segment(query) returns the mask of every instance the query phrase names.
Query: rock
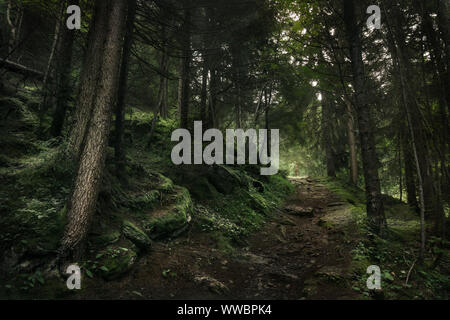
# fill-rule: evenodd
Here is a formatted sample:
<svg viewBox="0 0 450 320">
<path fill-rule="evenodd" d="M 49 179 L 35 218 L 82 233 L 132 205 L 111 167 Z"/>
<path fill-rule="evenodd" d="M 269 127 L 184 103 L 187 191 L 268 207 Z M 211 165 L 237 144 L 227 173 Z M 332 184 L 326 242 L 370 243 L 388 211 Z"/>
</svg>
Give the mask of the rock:
<svg viewBox="0 0 450 320">
<path fill-rule="evenodd" d="M 314 215 L 314 208 L 308 207 L 302 207 L 294 205 L 291 205 L 284 208 L 284 211 L 289 214 L 301 217 L 313 217 Z"/>
<path fill-rule="evenodd" d="M 157 174 L 160 181 L 159 185 L 158 186 L 158 190 L 162 191 L 160 192 L 168 193 L 173 191 L 174 189 L 174 185 L 171 179 L 168 178 L 163 175 L 158 173 L 159 174 Z"/>
<path fill-rule="evenodd" d="M 269 263 L 270 261 L 268 258 L 258 255 L 251 253 L 244 253 L 235 258 L 238 259 L 236 260 L 242 263 L 246 263 L 252 265 L 265 265 Z"/>
<path fill-rule="evenodd" d="M 336 282 L 340 282 L 345 276 L 345 271 L 342 269 L 338 267 L 334 266 L 325 266 L 321 268 L 315 273 L 315 277 L 323 278 L 330 281 Z"/>
<path fill-rule="evenodd" d="M 296 223 L 290 218 L 286 216 L 281 216 L 278 218 L 274 219 L 276 222 L 282 225 L 289 226 L 296 226 Z"/>
<path fill-rule="evenodd" d="M 345 202 L 332 202 L 334 203 L 330 203 L 326 206 L 331 207 L 335 207 L 347 205 L 346 204 Z"/>
<path fill-rule="evenodd" d="M 120 238 L 121 233 L 118 231 L 114 231 L 109 233 L 108 233 L 98 236 L 93 239 L 94 244 L 101 246 L 107 246 L 116 243 Z"/>
<path fill-rule="evenodd" d="M 116 279 L 122 276 L 128 272 L 133 266 L 136 261 L 137 257 L 137 253 L 133 249 L 129 248 L 113 246 L 109 246 L 109 247 L 99 253 L 102 255 L 99 261 L 99 272 L 102 277 L 106 280 L 111 280 Z"/>
<path fill-rule="evenodd" d="M 147 219 L 145 227 L 145 231 L 150 238 L 153 239 L 168 237 L 175 237 L 182 233 L 188 226 L 191 220 L 191 215 L 193 211 L 193 204 L 189 192 L 186 188 L 176 187 L 176 195 L 174 196 L 175 204 L 169 207 L 158 210 L 152 213 L 152 216 Z"/>
<path fill-rule="evenodd" d="M 211 291 L 217 294 L 224 294 L 229 292 L 229 290 L 227 286 L 221 282 L 209 276 L 205 275 L 198 275 L 194 277 L 194 282 L 198 284 L 202 285 L 206 287 Z"/>
<path fill-rule="evenodd" d="M 131 222 L 127 220 L 126 219 L 123 223 L 122 233 L 123 231 L 124 236 L 132 242 L 140 249 L 146 250 L 150 248 L 152 244 L 151 239 L 147 236 L 145 232 L 140 229 L 135 225 Z"/>
</svg>

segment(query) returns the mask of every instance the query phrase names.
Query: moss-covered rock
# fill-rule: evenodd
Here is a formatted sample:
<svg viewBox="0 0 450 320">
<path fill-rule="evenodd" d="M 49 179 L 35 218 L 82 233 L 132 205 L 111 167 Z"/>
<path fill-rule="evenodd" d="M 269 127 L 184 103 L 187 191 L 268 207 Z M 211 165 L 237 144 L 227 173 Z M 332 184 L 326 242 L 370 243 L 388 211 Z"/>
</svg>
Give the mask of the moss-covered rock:
<svg viewBox="0 0 450 320">
<path fill-rule="evenodd" d="M 146 250 L 150 248 L 152 244 L 151 239 L 147 236 L 145 232 L 141 230 L 141 229 L 131 222 L 127 220 L 126 219 L 123 223 L 122 231 L 125 237 L 135 244 L 139 249 Z"/>
<path fill-rule="evenodd" d="M 137 257 L 137 253 L 133 249 L 124 247 L 113 246 L 109 246 L 104 250 L 100 252 L 99 256 L 101 256 L 99 259 L 99 274 L 106 280 L 111 280 L 116 279 L 122 276 L 128 272 L 132 267 L 136 261 Z"/>
<path fill-rule="evenodd" d="M 105 246 L 113 244 L 117 242 L 120 238 L 121 233 L 118 231 L 111 231 L 113 232 L 106 233 L 93 238 L 93 243 L 96 245 L 101 246 Z"/>
<path fill-rule="evenodd" d="M 231 194 L 236 187 L 245 187 L 248 185 L 248 181 L 240 171 L 224 165 L 218 165 L 214 167 L 214 171 L 208 176 L 209 180 L 216 190 L 223 194 Z"/>
<path fill-rule="evenodd" d="M 220 196 L 220 194 L 213 185 L 209 182 L 207 178 L 201 176 L 192 187 L 190 190 L 190 192 L 194 198 L 202 201 L 203 200 L 208 200 L 216 198 Z"/>
<path fill-rule="evenodd" d="M 147 221 L 145 229 L 147 234 L 153 239 L 167 237 L 175 237 L 185 230 L 191 220 L 191 217 L 193 209 L 193 204 L 189 192 L 186 188 L 176 187 L 174 199 L 175 204 L 166 208 L 163 208 L 152 213 L 152 216 Z"/>
<path fill-rule="evenodd" d="M 172 192 L 174 189 L 174 185 L 171 179 L 168 178 L 161 174 L 158 174 L 158 175 L 160 182 L 157 188 L 159 190 L 162 192 L 167 193 Z"/>
<path fill-rule="evenodd" d="M 160 202 L 161 196 L 161 195 L 160 191 L 156 190 L 151 190 L 151 191 L 143 193 L 143 194 L 132 199 L 128 201 L 127 206 L 132 208 L 136 210 L 151 210 L 156 207 L 156 205 Z"/>
</svg>

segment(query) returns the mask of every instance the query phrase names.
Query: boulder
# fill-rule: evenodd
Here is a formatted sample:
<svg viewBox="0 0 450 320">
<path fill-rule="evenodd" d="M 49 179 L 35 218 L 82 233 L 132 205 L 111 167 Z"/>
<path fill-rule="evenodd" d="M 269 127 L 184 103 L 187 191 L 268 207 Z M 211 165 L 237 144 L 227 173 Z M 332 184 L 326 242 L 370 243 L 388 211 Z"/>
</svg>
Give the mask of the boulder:
<svg viewBox="0 0 450 320">
<path fill-rule="evenodd" d="M 297 216 L 302 217 L 313 217 L 314 215 L 314 208 L 308 207 L 302 207 L 294 205 L 291 205 L 284 208 L 284 212 L 288 213 L 288 214 Z"/>
<path fill-rule="evenodd" d="M 176 187 L 175 190 L 174 200 L 174 204 L 154 211 L 145 224 L 145 230 L 148 236 L 152 239 L 171 237 L 175 237 L 182 233 L 188 226 L 191 220 L 191 216 L 193 211 L 193 205 L 188 189 L 181 187 Z"/>
<path fill-rule="evenodd" d="M 115 246 L 109 246 L 104 250 L 100 252 L 101 257 L 99 260 L 99 272 L 102 277 L 106 280 L 113 280 L 118 278 L 122 276 L 128 272 L 132 268 L 136 261 L 137 257 L 136 251 L 131 248 Z"/>
<path fill-rule="evenodd" d="M 147 235 L 147 234 L 134 224 L 131 222 L 127 220 L 126 219 L 123 223 L 122 231 L 125 237 L 135 244 L 139 249 L 146 250 L 150 248 L 152 244 L 151 240 Z"/>
</svg>

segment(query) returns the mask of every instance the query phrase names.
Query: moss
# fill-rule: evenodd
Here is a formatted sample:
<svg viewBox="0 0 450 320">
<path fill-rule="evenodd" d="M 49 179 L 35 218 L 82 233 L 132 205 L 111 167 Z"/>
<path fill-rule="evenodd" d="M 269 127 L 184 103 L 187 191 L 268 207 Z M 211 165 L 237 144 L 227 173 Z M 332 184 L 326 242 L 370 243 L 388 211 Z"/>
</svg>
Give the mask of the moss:
<svg viewBox="0 0 450 320">
<path fill-rule="evenodd" d="M 280 174 L 275 175 L 269 176 L 268 186 L 272 193 L 274 193 L 278 195 L 282 195 L 283 198 L 291 194 L 295 191 L 295 187 L 292 184 L 287 178 Z"/>
<path fill-rule="evenodd" d="M 245 191 L 249 198 L 251 207 L 259 212 L 267 215 L 274 206 L 273 203 L 272 203 L 259 193 L 250 191 L 250 192 Z"/>
<path fill-rule="evenodd" d="M 145 192 L 141 195 L 133 198 L 126 203 L 127 206 L 139 211 L 146 210 L 151 210 L 155 208 L 159 203 L 161 199 L 161 195 L 160 191 L 156 190 L 152 190 L 148 192 Z"/>
<path fill-rule="evenodd" d="M 160 183 L 158 187 L 157 187 L 161 192 L 168 193 L 173 191 L 174 189 L 174 185 L 171 179 L 168 178 L 161 174 L 158 174 L 160 181 Z"/>
<path fill-rule="evenodd" d="M 143 250 L 146 250 L 150 248 L 152 243 L 151 242 L 150 238 L 146 235 L 144 231 L 143 231 L 130 221 L 126 220 L 123 223 L 122 233 L 123 231 L 124 236 L 134 243 L 137 247 Z"/>
<path fill-rule="evenodd" d="M 213 199 L 220 197 L 220 194 L 214 186 L 209 182 L 207 178 L 203 177 L 202 177 L 197 180 L 194 186 L 191 188 L 189 190 L 193 197 L 201 201 Z"/>
<path fill-rule="evenodd" d="M 186 188 L 178 187 L 176 188 L 175 204 L 165 211 L 159 212 L 148 220 L 145 229 L 148 235 L 152 238 L 170 237 L 174 235 L 185 227 L 190 222 L 193 209 L 193 204 L 189 192 Z"/>
<path fill-rule="evenodd" d="M 329 178 L 327 179 L 321 179 L 321 182 L 324 183 L 329 190 L 339 196 L 343 200 L 348 202 L 353 205 L 364 204 L 365 202 L 365 195 L 364 191 L 353 185 Z"/>
<path fill-rule="evenodd" d="M 211 234 L 212 239 L 216 242 L 216 245 L 217 249 L 223 252 L 228 254 L 232 253 L 234 249 L 231 243 L 231 241 L 230 237 L 226 236 L 221 232 L 215 232 Z"/>
<path fill-rule="evenodd" d="M 113 244 L 120 240 L 121 233 L 118 231 L 113 231 L 108 233 L 107 233 L 94 238 L 93 241 L 94 244 L 102 247 L 105 246 Z"/>
<path fill-rule="evenodd" d="M 101 258 L 99 261 L 99 265 L 98 272 L 105 280 L 111 280 L 116 279 L 120 277 L 129 271 L 134 264 L 137 258 L 137 253 L 132 249 L 123 247 L 111 246 L 100 252 Z"/>
</svg>

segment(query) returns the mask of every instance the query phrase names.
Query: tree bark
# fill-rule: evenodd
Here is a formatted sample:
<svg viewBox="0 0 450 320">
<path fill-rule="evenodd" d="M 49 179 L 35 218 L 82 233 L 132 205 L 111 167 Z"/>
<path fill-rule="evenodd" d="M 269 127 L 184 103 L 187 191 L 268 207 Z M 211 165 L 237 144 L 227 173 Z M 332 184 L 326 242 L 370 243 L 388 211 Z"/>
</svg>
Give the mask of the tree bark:
<svg viewBox="0 0 450 320">
<path fill-rule="evenodd" d="M 202 78 L 201 91 L 200 113 L 200 117 L 203 123 L 206 123 L 207 105 L 207 98 L 208 78 L 208 66 L 207 61 L 206 54 L 203 54 Z"/>
<path fill-rule="evenodd" d="M 95 4 L 95 12 L 92 20 L 88 38 L 88 46 L 80 77 L 80 85 L 76 105 L 72 129 L 69 136 L 67 145 L 66 152 L 70 159 L 75 162 L 79 161 L 86 137 L 90 121 L 93 108 L 94 100 L 98 86 L 105 43 L 108 18 L 108 12 L 110 1 L 103 1 L 97 0 Z"/>
<path fill-rule="evenodd" d="M 353 185 L 357 185 L 358 181 L 358 166 L 356 146 L 356 141 L 354 123 L 353 110 L 351 102 L 344 98 L 345 100 L 347 116 L 347 135 L 350 153 L 350 173 L 351 178 L 350 180 Z"/>
<path fill-rule="evenodd" d="M 332 135 L 333 135 L 333 127 L 332 123 L 333 119 L 330 100 L 328 97 L 327 93 L 323 92 L 322 95 L 322 144 L 325 151 L 327 174 L 328 177 L 336 177 L 336 169 Z"/>
<path fill-rule="evenodd" d="M 405 184 L 407 196 L 407 203 L 418 213 L 420 213 L 420 209 L 417 200 L 416 186 L 414 170 L 413 159 L 407 140 L 402 134 L 401 141 L 402 139 L 402 150 L 404 163 L 405 177 Z"/>
<path fill-rule="evenodd" d="M 182 29 L 182 60 L 181 77 L 180 108 L 180 128 L 188 128 L 189 107 L 190 93 L 190 79 L 191 57 L 191 12 L 189 7 L 190 1 L 186 0 L 184 5 L 184 21 Z"/>
<path fill-rule="evenodd" d="M 78 259 L 82 256 L 84 249 L 84 241 L 88 232 L 90 221 L 95 209 L 101 183 L 113 109 L 117 85 L 117 79 L 119 71 L 123 32 L 125 28 L 126 0 L 118 0 L 108 1 L 100 0 L 107 3 L 107 9 L 103 12 L 107 26 L 106 42 L 103 53 L 100 58 L 102 62 L 96 90 L 94 96 L 88 97 L 94 101 L 94 109 L 92 113 L 92 119 L 87 134 L 86 143 L 82 153 L 74 190 L 70 201 L 66 227 L 61 246 L 60 256 L 66 262 L 71 259 Z M 95 33 L 104 31 L 99 27 Z"/>
<path fill-rule="evenodd" d="M 124 178 L 123 172 L 125 168 L 126 162 L 123 138 L 124 134 L 125 99 L 126 99 L 130 57 L 133 40 L 134 25 L 135 21 L 137 0 L 128 0 L 128 8 L 125 34 L 119 80 L 117 99 L 115 114 L 115 151 L 116 173 L 118 176 Z"/>
<path fill-rule="evenodd" d="M 354 0 L 344 0 L 344 17 L 350 53 L 353 77 L 353 84 L 355 92 L 355 105 L 358 118 L 359 134 L 361 142 L 361 150 L 365 183 L 367 207 L 367 211 L 369 223 L 378 234 L 382 234 L 387 225 L 384 212 L 384 206 L 382 200 L 380 182 L 378 172 L 378 160 L 373 130 L 373 125 L 371 115 L 371 107 L 368 101 L 366 78 L 362 56 L 362 47 L 360 37 L 360 32 L 356 18 Z"/>
<path fill-rule="evenodd" d="M 162 28 L 163 45 L 162 43 L 162 52 L 160 64 L 161 73 L 160 78 L 160 83 L 158 95 L 158 111 L 162 118 L 168 118 L 168 78 L 167 76 L 169 72 L 169 60 L 167 38 L 166 32 L 166 28 L 164 25 Z"/>
<path fill-rule="evenodd" d="M 51 128 L 51 133 L 54 138 L 61 135 L 72 89 L 71 86 L 71 76 L 73 52 L 73 47 L 75 35 L 75 31 L 64 28 L 61 35 L 60 48 L 56 62 L 57 92 L 56 105 L 53 114 L 53 118 Z M 80 0 L 72 0 L 67 3 L 69 5 L 78 5 Z"/>
</svg>

